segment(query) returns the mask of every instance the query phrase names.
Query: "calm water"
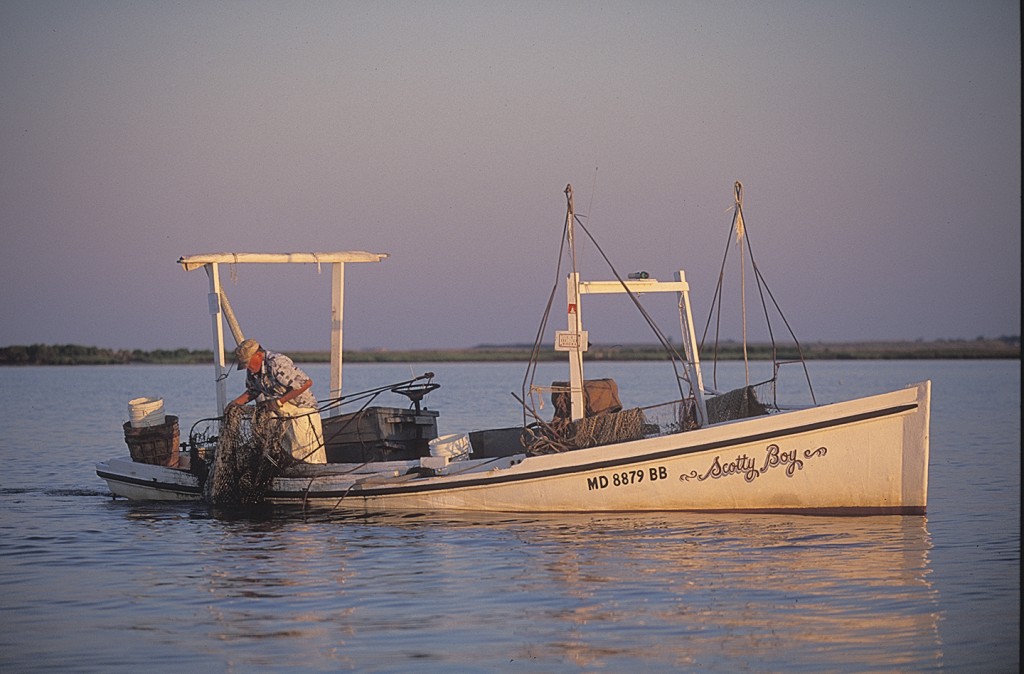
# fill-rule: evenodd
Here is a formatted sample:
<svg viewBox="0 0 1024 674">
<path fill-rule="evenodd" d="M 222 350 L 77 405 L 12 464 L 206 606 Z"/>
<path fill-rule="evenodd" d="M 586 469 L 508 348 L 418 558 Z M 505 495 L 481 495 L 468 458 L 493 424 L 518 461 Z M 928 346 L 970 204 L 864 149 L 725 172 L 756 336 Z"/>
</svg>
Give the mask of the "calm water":
<svg viewBox="0 0 1024 674">
<path fill-rule="evenodd" d="M 1017 672 L 1020 657 L 1020 362 L 812 362 L 811 372 L 819 402 L 877 392 L 930 377 L 934 381 L 929 513 L 926 517 L 845 518 L 674 514 L 577 516 L 365 517 L 349 513 L 305 520 L 296 512 L 213 512 L 199 505 L 164 506 L 113 501 L 93 470 L 95 460 L 126 454 L 121 428 L 131 397 L 158 395 L 185 426 L 214 410 L 210 367 L 103 367 L 0 369 L 0 399 L 6 412 L 0 423 L 0 671 L 475 671 L 583 672 L 596 671 L 942 671 Z M 433 370 L 442 386 L 426 402 L 442 411 L 441 432 L 517 423 L 522 417 L 510 393 L 521 391 L 520 365 L 349 366 L 344 377 L 349 391 Z M 615 376 L 626 404 L 643 404 L 671 398 L 671 381 L 650 364 L 611 364 L 590 368 L 588 376 Z M 719 371 L 719 387 L 731 386 L 743 372 L 733 364 Z M 328 370 L 308 367 L 322 395 Z M 560 369 L 551 368 L 537 382 L 560 378 Z M 643 396 L 630 392 L 639 382 L 648 382 Z M 232 375 L 231 390 L 242 387 L 240 375 Z"/>
</svg>

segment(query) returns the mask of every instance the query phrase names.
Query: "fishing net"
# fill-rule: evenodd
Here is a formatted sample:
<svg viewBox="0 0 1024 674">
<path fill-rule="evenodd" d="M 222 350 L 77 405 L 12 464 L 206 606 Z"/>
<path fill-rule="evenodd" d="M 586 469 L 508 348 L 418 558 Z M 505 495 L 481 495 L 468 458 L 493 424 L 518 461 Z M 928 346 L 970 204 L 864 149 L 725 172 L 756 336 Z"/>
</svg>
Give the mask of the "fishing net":
<svg viewBox="0 0 1024 674">
<path fill-rule="evenodd" d="M 645 437 L 673 434 L 697 429 L 699 426 L 696 401 L 692 398 L 651 406 L 643 408 L 646 422 Z"/>
<path fill-rule="evenodd" d="M 209 475 L 204 486 L 204 497 L 207 502 L 216 505 L 251 505 L 263 502 L 275 476 L 297 462 L 288 452 L 283 444 L 284 429 L 280 419 L 272 412 L 258 405 L 254 408 L 232 405 L 226 410 L 220 430 L 217 448 Z"/>
<path fill-rule="evenodd" d="M 534 424 L 527 428 L 524 440 L 529 455 L 548 454 L 640 439 L 648 433 L 649 429 L 643 409 L 631 408 L 619 412 L 597 415 L 574 421 L 570 421 L 556 417 L 551 423 L 543 423 Z"/>
<path fill-rule="evenodd" d="M 550 422 L 539 422 L 528 426 L 523 436 L 523 443 L 529 455 L 548 454 L 683 432 L 699 428 L 695 399 L 689 398 L 640 408 L 629 408 L 619 412 L 597 415 L 574 421 L 563 419 L 557 416 Z"/>
<path fill-rule="evenodd" d="M 710 423 L 716 423 L 768 414 L 768 409 L 759 399 L 755 386 L 746 386 L 709 398 L 706 402 L 706 406 Z M 774 382 L 770 381 L 755 385 L 763 389 Z"/>
</svg>

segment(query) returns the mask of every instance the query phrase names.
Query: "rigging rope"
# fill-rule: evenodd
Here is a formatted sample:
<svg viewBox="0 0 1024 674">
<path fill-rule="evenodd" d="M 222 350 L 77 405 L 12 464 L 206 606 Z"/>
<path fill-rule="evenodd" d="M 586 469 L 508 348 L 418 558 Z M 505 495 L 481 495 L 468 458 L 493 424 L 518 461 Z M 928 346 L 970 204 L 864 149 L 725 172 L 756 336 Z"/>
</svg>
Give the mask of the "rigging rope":
<svg viewBox="0 0 1024 674">
<path fill-rule="evenodd" d="M 541 345 L 561 277 L 561 268 L 567 244 L 572 254 L 573 273 L 577 272 L 573 228 L 573 223 L 579 226 L 596 249 L 654 334 L 668 356 L 673 368 L 677 388 L 681 398 L 687 397 L 682 382 L 686 381 L 692 396 L 694 386 L 686 372 L 680 372 L 679 365 L 684 359 L 666 336 L 643 306 L 612 263 L 600 245 L 579 216 L 574 213 L 571 185 L 567 185 L 565 191 L 567 202 L 567 213 L 564 225 L 556 270 L 555 280 L 536 335 L 522 388 L 523 418 L 524 427 L 528 426 L 527 415 L 538 418 L 535 407 L 527 408 L 526 401 L 536 391 L 540 390 L 534 383 Z M 579 295 L 575 294 L 575 301 L 579 303 Z"/>
<path fill-rule="evenodd" d="M 741 262 L 741 278 L 745 268 L 742 255 L 745 248 L 754 275 L 772 349 L 773 381 L 777 375 L 781 364 L 778 358 L 778 347 L 771 320 L 766 295 L 785 326 L 796 347 L 813 404 L 817 404 L 802 347 L 769 287 L 755 260 L 750 237 L 742 213 L 742 185 L 738 180 L 734 186 L 735 212 L 723 256 L 718 280 L 710 308 L 707 322 L 700 340 L 700 350 L 702 351 L 714 318 L 715 324 L 712 386 L 718 389 L 717 378 L 718 350 L 720 334 L 725 269 L 734 231 L 740 246 Z M 745 297 L 745 289 L 742 293 L 743 301 L 743 338 L 744 362 L 747 363 L 747 335 Z M 746 381 L 749 387 L 749 371 Z M 773 398 L 775 390 L 772 386 Z"/>
<path fill-rule="evenodd" d="M 535 405 L 528 407 L 526 403 L 540 387 L 534 385 L 541 344 L 561 277 L 561 269 L 567 244 L 572 254 L 572 272 L 576 272 L 575 242 L 573 238 L 573 223 L 578 224 L 590 241 L 595 247 L 642 316 L 668 355 L 673 367 L 677 387 L 682 398 L 687 397 L 681 382 L 686 381 L 692 394 L 694 385 L 685 372 L 680 373 L 679 364 L 683 358 L 660 329 L 618 272 L 595 238 L 574 211 L 571 185 L 567 185 L 565 191 L 567 202 L 567 214 L 563 229 L 554 282 L 536 334 L 527 369 L 522 385 L 523 423 L 524 427 L 528 426 L 527 417 L 531 416 L 539 419 Z M 579 295 L 575 294 L 575 301 L 579 303 Z"/>
<path fill-rule="evenodd" d="M 668 355 L 674 370 L 680 395 L 685 398 L 686 394 L 678 382 L 686 380 L 692 391 L 693 383 L 689 382 L 685 374 L 681 376 L 678 369 L 678 362 L 684 360 L 640 302 L 638 297 L 630 289 L 596 240 L 583 223 L 577 220 L 577 222 L 603 258 L 614 276 L 622 286 L 626 294 L 636 307 Z"/>
</svg>

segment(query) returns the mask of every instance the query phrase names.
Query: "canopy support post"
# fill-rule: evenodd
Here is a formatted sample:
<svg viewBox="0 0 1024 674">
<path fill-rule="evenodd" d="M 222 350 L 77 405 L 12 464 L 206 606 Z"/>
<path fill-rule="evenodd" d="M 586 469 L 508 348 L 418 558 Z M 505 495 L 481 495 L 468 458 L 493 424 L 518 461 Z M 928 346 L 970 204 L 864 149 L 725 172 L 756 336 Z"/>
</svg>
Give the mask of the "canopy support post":
<svg viewBox="0 0 1024 674">
<path fill-rule="evenodd" d="M 334 262 L 332 266 L 331 328 L 330 388 L 329 399 L 339 398 L 342 393 L 343 332 L 344 300 L 344 262 Z M 329 412 L 329 416 L 335 416 L 340 414 L 340 406 L 332 406 Z"/>
<path fill-rule="evenodd" d="M 572 271 L 567 280 L 567 314 L 568 318 L 567 331 L 571 343 L 568 349 L 570 378 L 570 417 L 573 422 L 584 418 L 586 409 L 584 392 L 583 353 L 587 347 L 586 341 L 587 335 L 582 329 L 579 274 Z"/>
<path fill-rule="evenodd" d="M 211 316 L 214 346 L 213 361 L 214 360 L 217 407 L 216 416 L 220 417 L 227 403 L 225 380 L 227 376 L 223 325 L 222 316 L 221 288 L 219 276 L 219 266 L 216 261 L 203 265 L 209 278 L 209 286 L 208 303 Z"/>
<path fill-rule="evenodd" d="M 227 295 L 221 287 L 220 296 L 223 313 L 237 346 L 241 344 L 245 339 L 244 335 L 235 316 Z"/>
<path fill-rule="evenodd" d="M 703 383 L 696 337 L 693 323 L 689 293 L 684 271 L 680 270 L 674 274 L 676 281 L 680 284 L 679 301 L 684 322 L 681 336 L 687 361 L 687 375 L 692 385 L 697 407 L 698 422 L 701 428 L 706 426 L 708 422 Z"/>
</svg>

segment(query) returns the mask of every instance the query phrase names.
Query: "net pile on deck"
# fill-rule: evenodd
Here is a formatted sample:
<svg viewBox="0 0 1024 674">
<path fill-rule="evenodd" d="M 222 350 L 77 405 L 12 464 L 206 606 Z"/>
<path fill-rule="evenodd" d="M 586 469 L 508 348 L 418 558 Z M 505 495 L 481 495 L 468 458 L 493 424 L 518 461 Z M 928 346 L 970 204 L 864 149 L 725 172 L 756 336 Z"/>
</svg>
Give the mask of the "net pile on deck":
<svg viewBox="0 0 1024 674">
<path fill-rule="evenodd" d="M 551 422 L 540 421 L 527 428 L 522 440 L 529 455 L 548 454 L 639 439 L 646 435 L 646 421 L 643 411 L 638 408 L 624 410 L 618 396 L 618 385 L 611 379 L 585 380 L 583 388 L 585 408 L 584 419 L 570 420 L 571 412 L 569 382 L 557 381 L 552 383 L 551 398 L 555 408 L 554 417 Z"/>
<path fill-rule="evenodd" d="M 210 474 L 204 486 L 204 497 L 207 502 L 217 505 L 249 505 L 261 503 L 270 489 L 273 479 L 285 468 L 297 462 L 284 448 L 282 442 L 284 431 L 279 419 L 274 413 L 259 406 L 255 408 L 232 405 L 226 411 L 220 430 L 217 448 Z"/>
<path fill-rule="evenodd" d="M 753 386 L 747 386 L 732 390 L 708 399 L 705 403 L 710 424 L 764 415 L 769 413 L 768 408 L 761 402 L 757 389 L 764 389 L 771 386 L 775 383 L 771 381 Z"/>
<path fill-rule="evenodd" d="M 540 422 L 530 425 L 522 438 L 529 455 L 546 454 L 635 440 L 651 437 L 678 433 L 698 428 L 696 404 L 692 398 L 639 408 L 630 408 L 615 412 L 598 414 L 574 421 L 556 416 L 551 422 Z"/>
<path fill-rule="evenodd" d="M 646 435 L 648 426 L 643 410 L 635 407 L 617 412 L 601 414 L 573 421 L 557 417 L 549 423 L 541 422 L 528 427 L 524 436 L 524 441 L 529 455 L 548 454 L 640 439 Z"/>
</svg>

